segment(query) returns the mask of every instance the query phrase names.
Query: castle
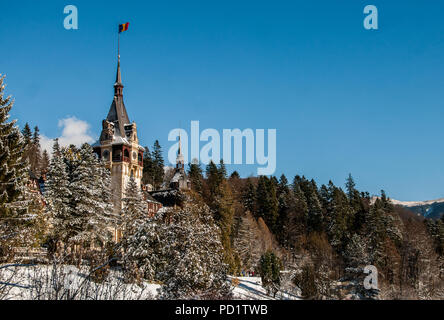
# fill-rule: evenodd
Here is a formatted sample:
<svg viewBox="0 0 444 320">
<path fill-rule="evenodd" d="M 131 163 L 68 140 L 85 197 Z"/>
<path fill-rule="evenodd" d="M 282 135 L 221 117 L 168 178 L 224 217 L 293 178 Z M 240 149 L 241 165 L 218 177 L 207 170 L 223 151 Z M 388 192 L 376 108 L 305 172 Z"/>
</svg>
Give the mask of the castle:
<svg viewBox="0 0 444 320">
<path fill-rule="evenodd" d="M 131 177 L 133 177 L 137 184 L 142 187 L 143 165 L 143 158 L 144 148 L 139 143 L 137 132 L 137 127 L 135 122 L 130 122 L 123 99 L 123 87 L 120 66 L 120 54 L 118 57 L 116 80 L 114 84 L 114 96 L 107 117 L 102 122 L 102 128 L 100 139 L 92 146 L 99 159 L 104 160 L 106 167 L 111 171 L 111 177 L 114 211 L 118 215 L 122 208 L 122 199 L 125 195 L 125 189 Z M 173 189 L 178 190 L 188 189 L 190 184 L 185 172 L 184 165 L 184 158 L 179 147 L 174 176 L 166 186 L 166 191 Z M 162 203 L 151 196 L 148 192 L 144 192 L 148 210 L 147 216 L 152 216 L 162 207 Z M 121 230 L 114 229 L 114 241 L 118 242 L 122 235 Z"/>
</svg>

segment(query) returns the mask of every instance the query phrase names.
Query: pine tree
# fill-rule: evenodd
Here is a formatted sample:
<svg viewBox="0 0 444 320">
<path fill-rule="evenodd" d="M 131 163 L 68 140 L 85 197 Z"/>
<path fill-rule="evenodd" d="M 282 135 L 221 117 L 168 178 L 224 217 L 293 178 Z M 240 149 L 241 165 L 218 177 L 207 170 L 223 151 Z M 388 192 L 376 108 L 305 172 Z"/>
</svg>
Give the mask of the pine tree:
<svg viewBox="0 0 444 320">
<path fill-rule="evenodd" d="M 224 163 L 223 159 L 220 160 L 219 169 L 219 173 L 221 177 L 220 176 L 221 181 L 222 179 L 226 179 L 227 175 L 227 172 L 226 167 Z"/>
<path fill-rule="evenodd" d="M 145 149 L 143 159 L 143 175 L 142 180 L 144 184 L 150 184 L 154 187 L 155 170 L 154 166 L 154 162 L 150 151 L 148 147 L 145 147 Z"/>
<path fill-rule="evenodd" d="M 121 215 L 122 217 L 122 230 L 123 234 L 134 234 L 137 230 L 137 226 L 143 223 L 144 220 L 146 220 L 148 211 L 147 210 L 147 205 L 143 198 L 140 188 L 133 177 L 131 177 L 126 187 L 125 194 L 122 200 L 123 206 Z"/>
<path fill-rule="evenodd" d="M 193 161 L 189 164 L 188 173 L 188 177 L 191 183 L 191 186 L 193 190 L 202 195 L 203 189 L 203 176 L 202 169 L 197 159 L 193 159 Z"/>
<path fill-rule="evenodd" d="M 164 178 L 164 161 L 163 159 L 161 147 L 158 140 L 156 140 L 154 144 L 152 156 L 153 160 L 154 174 L 154 186 L 156 189 L 160 188 L 163 182 Z"/>
<path fill-rule="evenodd" d="M 267 225 L 271 230 L 274 230 L 278 217 L 278 199 L 277 199 L 275 183 L 271 180 L 264 176 L 260 176 L 258 182 L 256 200 L 257 198 L 257 217 L 263 218 Z"/>
<path fill-rule="evenodd" d="M 123 252 L 122 260 L 127 274 L 127 280 L 139 279 L 139 275 L 150 280 L 154 275 L 154 268 L 151 261 L 154 257 L 150 257 L 153 253 L 150 242 L 153 237 L 151 231 L 155 226 L 149 224 L 147 204 L 143 197 L 140 188 L 132 176 L 125 189 L 125 195 L 122 199 L 123 207 L 121 212 L 122 222 L 121 226 L 122 234 L 122 238 L 119 245 Z M 147 231 L 150 236 L 148 238 Z"/>
<path fill-rule="evenodd" d="M 41 176 L 42 153 L 41 155 L 40 139 L 39 128 L 36 126 L 34 129 L 34 131 L 32 139 L 32 146 L 30 152 L 30 162 L 31 170 L 37 178 Z"/>
<path fill-rule="evenodd" d="M 161 290 L 161 298 L 166 299 L 218 299 L 229 298 L 230 294 L 227 279 L 227 265 L 223 262 L 224 256 L 219 231 L 212 217 L 211 212 L 207 206 L 193 201 L 186 204 L 184 208 L 171 212 L 158 215 L 157 219 L 164 221 L 159 231 L 163 264 L 161 279 L 163 283 Z"/>
<path fill-rule="evenodd" d="M 221 239 L 224 250 L 224 260 L 229 266 L 231 272 L 235 272 L 236 266 L 231 244 L 232 234 L 232 230 L 234 222 L 234 213 L 232 192 L 226 179 L 225 170 L 222 162 L 218 168 L 212 161 L 206 166 L 207 185 L 207 189 L 205 193 L 205 198 L 206 202 L 211 209 L 213 213 L 214 220 L 220 228 L 221 232 Z"/>
<path fill-rule="evenodd" d="M 43 175 L 47 174 L 47 173 L 49 169 L 50 161 L 49 156 L 47 150 L 44 150 L 42 154 L 41 169 L 42 176 Z"/>
<path fill-rule="evenodd" d="M 263 287 L 266 288 L 268 294 L 273 293 L 274 298 L 280 287 L 280 271 L 282 267 L 282 263 L 273 251 L 269 251 L 262 255 L 259 264 L 259 272 L 261 276 L 262 284 Z"/>
<path fill-rule="evenodd" d="M 29 165 L 30 163 L 30 159 L 33 146 L 32 141 L 32 133 L 30 127 L 28 123 L 26 123 L 22 131 L 22 133 L 24 141 L 24 150 L 23 159 L 28 161 Z"/>
<path fill-rule="evenodd" d="M 82 255 L 86 248 L 103 247 L 111 240 L 112 228 L 116 225 L 115 218 L 112 212 L 112 202 L 110 186 L 110 173 L 98 161 L 90 145 L 85 143 L 80 149 L 70 147 L 61 151 L 57 139 L 54 148 L 47 183 L 48 187 L 47 196 L 49 203 L 48 207 L 53 220 L 54 230 L 53 238 L 58 242 L 62 242 L 66 248 L 75 248 L 73 253 Z"/>
<path fill-rule="evenodd" d="M 240 177 L 239 173 L 235 170 L 235 172 L 234 170 L 230 176 L 230 179 L 240 179 Z"/>
<path fill-rule="evenodd" d="M 69 187 L 69 180 L 67 168 L 60 146 L 57 139 L 55 139 L 51 161 L 47 179 L 45 195 L 48 201 L 48 206 L 47 206 L 50 216 L 50 221 L 53 226 L 53 232 L 52 237 L 57 242 L 59 241 L 67 243 L 71 236 L 71 230 L 70 226 L 71 222 L 71 214 L 72 208 L 70 207 L 71 195 L 71 191 Z"/>
<path fill-rule="evenodd" d="M 256 189 L 250 178 L 249 178 L 243 191 L 242 197 L 242 201 L 245 208 L 254 215 L 256 215 L 256 207 L 255 209 L 256 203 Z"/>
<path fill-rule="evenodd" d="M 347 194 L 349 199 L 352 199 L 355 191 L 356 190 L 355 187 L 356 185 L 353 178 L 351 174 L 350 173 L 346 181 L 346 186 Z"/>
<path fill-rule="evenodd" d="M 276 223 L 274 232 L 283 247 L 287 247 L 288 233 L 288 229 L 289 225 L 288 220 L 289 215 L 292 208 L 295 204 L 294 201 L 295 201 L 293 193 L 290 189 L 288 185 L 288 181 L 285 175 L 281 175 L 277 189 L 278 207 L 278 218 Z"/>
<path fill-rule="evenodd" d="M 206 167 L 206 172 L 207 184 L 210 200 L 209 204 L 212 200 L 211 197 L 215 195 L 217 195 L 219 187 L 222 182 L 222 176 L 218 168 L 212 160 L 211 160 L 209 164 Z"/>
<path fill-rule="evenodd" d="M 298 243 L 300 238 L 305 234 L 307 228 L 308 212 L 308 207 L 306 199 L 304 194 L 298 184 L 293 185 L 294 205 L 287 216 L 288 223 L 287 230 L 287 237 L 289 245 L 294 247 Z"/>
<path fill-rule="evenodd" d="M 113 204 L 114 204 L 113 193 L 111 188 L 112 184 L 110 170 L 105 165 L 104 161 L 96 161 L 94 190 L 95 196 L 97 199 L 97 205 L 92 222 L 92 226 L 94 233 L 94 237 L 97 242 L 97 244 L 103 248 L 112 240 L 112 230 L 116 228 L 119 222 L 120 216 L 115 214 Z"/>
<path fill-rule="evenodd" d="M 316 189 L 313 186 L 309 195 L 307 199 L 308 207 L 307 227 L 309 232 L 322 232 L 324 229 L 324 220 L 321 203 L 320 203 Z"/>
<path fill-rule="evenodd" d="M 16 125 L 16 121 L 8 121 L 10 109 L 14 106 L 10 96 L 5 98 L 4 93 L 5 86 L 4 81 L 5 76 L 0 76 L 0 235 L 0 255 L 8 255 L 11 251 L 12 245 L 16 242 L 17 238 L 20 234 L 20 228 L 26 220 L 28 203 L 24 198 L 24 192 L 28 182 L 28 167 L 26 161 L 23 160 L 25 146 L 23 137 L 19 129 Z"/>
<path fill-rule="evenodd" d="M 235 238 L 234 247 L 240 257 L 242 266 L 244 270 L 253 270 L 259 260 L 260 256 L 260 246 L 257 244 L 260 242 L 259 235 L 259 231 L 255 220 L 251 212 L 247 211 L 240 219 L 240 224 L 236 239 Z"/>
<path fill-rule="evenodd" d="M 92 243 L 95 239 L 96 231 L 96 223 L 95 219 L 96 211 L 100 205 L 97 196 L 95 188 L 95 174 L 94 170 L 96 166 L 96 161 L 97 161 L 89 144 L 83 144 L 77 155 L 79 162 L 72 174 L 72 181 L 70 181 L 70 187 L 72 194 L 72 202 L 74 206 L 72 213 L 72 226 L 74 234 L 70 240 L 75 243 L 84 245 Z"/>
<path fill-rule="evenodd" d="M 32 133 L 30 127 L 28 123 L 26 123 L 22 131 L 22 133 L 25 145 L 30 144 L 31 144 L 32 140 Z"/>
<path fill-rule="evenodd" d="M 334 187 L 329 191 L 332 193 L 330 198 L 329 209 L 327 212 L 327 216 L 325 220 L 326 224 L 327 233 L 328 233 L 331 245 L 337 248 L 347 241 L 345 241 L 352 224 L 353 212 L 346 195 L 340 188 Z"/>
<path fill-rule="evenodd" d="M 344 258 L 346 263 L 348 267 L 354 267 L 352 268 L 363 267 L 370 263 L 369 262 L 367 251 L 367 246 L 366 239 L 362 237 L 355 233 L 351 238 L 346 247 L 344 254 Z"/>
</svg>

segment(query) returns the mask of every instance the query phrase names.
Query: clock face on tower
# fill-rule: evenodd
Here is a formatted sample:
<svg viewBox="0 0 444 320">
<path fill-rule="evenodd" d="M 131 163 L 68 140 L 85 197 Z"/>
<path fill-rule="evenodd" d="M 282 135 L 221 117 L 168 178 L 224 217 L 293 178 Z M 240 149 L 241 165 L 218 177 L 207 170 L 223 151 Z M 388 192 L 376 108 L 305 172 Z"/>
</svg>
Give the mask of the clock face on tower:
<svg viewBox="0 0 444 320">
<path fill-rule="evenodd" d="M 138 159 L 137 158 L 137 152 L 134 151 L 132 154 L 133 161 L 134 160 Z"/>
</svg>

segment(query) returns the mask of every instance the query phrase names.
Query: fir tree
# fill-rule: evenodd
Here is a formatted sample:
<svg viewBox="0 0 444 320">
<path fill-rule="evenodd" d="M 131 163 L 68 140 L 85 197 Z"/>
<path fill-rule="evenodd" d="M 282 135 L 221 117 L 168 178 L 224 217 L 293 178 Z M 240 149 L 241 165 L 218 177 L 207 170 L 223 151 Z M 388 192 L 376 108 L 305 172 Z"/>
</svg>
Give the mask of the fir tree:
<svg viewBox="0 0 444 320">
<path fill-rule="evenodd" d="M 256 201 L 256 189 L 250 178 L 249 178 L 243 191 L 242 197 L 242 201 L 245 208 L 254 215 L 256 215 L 256 209 L 255 211 Z"/>
<path fill-rule="evenodd" d="M 120 217 L 119 215 L 114 214 L 114 205 L 113 193 L 111 188 L 112 184 L 110 170 L 106 167 L 104 162 L 95 161 L 96 166 L 95 169 L 95 182 L 93 186 L 95 197 L 97 197 L 97 205 L 95 209 L 95 213 L 93 217 L 91 226 L 94 233 L 94 239 L 99 246 L 103 248 L 112 241 L 112 229 L 117 227 Z"/>
<path fill-rule="evenodd" d="M 70 187 L 72 194 L 71 202 L 73 206 L 71 213 L 71 225 L 73 236 L 68 240 L 74 243 L 84 245 L 93 243 L 97 239 L 98 233 L 102 231 L 102 225 L 98 225 L 97 216 L 101 203 L 96 186 L 96 174 L 95 170 L 97 165 L 97 160 L 90 145 L 84 143 L 76 156 L 79 160 L 78 164 L 72 173 L 72 179 L 70 182 Z"/>
<path fill-rule="evenodd" d="M 349 199 L 352 199 L 355 191 L 356 190 L 355 187 L 356 185 L 353 178 L 351 174 L 350 173 L 346 181 L 346 186 L 347 194 Z"/>
<path fill-rule="evenodd" d="M 30 162 L 31 170 L 38 179 L 41 175 L 41 167 L 42 157 L 40 143 L 40 139 L 39 128 L 36 126 L 34 129 L 34 131 L 32 139 L 32 146 L 30 152 Z"/>
<path fill-rule="evenodd" d="M 262 255 L 259 264 L 259 272 L 261 276 L 262 282 L 262 286 L 266 289 L 268 294 L 273 293 L 274 298 L 280 287 L 280 272 L 282 265 L 280 260 L 273 251 L 269 251 Z"/>
<path fill-rule="evenodd" d="M 230 179 L 240 179 L 240 176 L 238 172 L 237 171 L 233 171 L 231 175 L 230 174 Z"/>
<path fill-rule="evenodd" d="M 156 189 L 160 188 L 163 182 L 164 178 L 164 161 L 163 159 L 161 147 L 158 140 L 156 140 L 154 144 L 152 155 L 153 160 L 154 174 L 154 186 Z"/>
<path fill-rule="evenodd" d="M 70 205 L 71 195 L 71 191 L 69 187 L 69 181 L 68 177 L 67 166 L 65 162 L 57 139 L 55 139 L 51 161 L 47 179 L 45 195 L 48 201 L 48 208 L 50 215 L 50 221 L 53 226 L 53 238 L 56 242 L 61 241 L 67 243 L 71 235 L 71 230 L 70 226 L 71 220 L 71 209 Z"/>
<path fill-rule="evenodd" d="M 26 123 L 22 131 L 23 138 L 24 142 L 24 150 L 23 159 L 27 161 L 30 165 L 30 159 L 33 146 L 32 141 L 32 133 L 30 127 L 28 123 Z"/>
<path fill-rule="evenodd" d="M 111 239 L 116 217 L 112 213 L 112 202 L 110 186 L 110 173 L 98 161 L 90 145 L 85 143 L 80 149 L 72 147 L 61 150 L 56 139 L 48 177 L 48 186 L 47 197 L 49 201 L 49 209 L 53 220 L 55 240 L 63 242 L 66 248 L 80 248 L 80 251 L 76 249 L 73 253 L 80 254 L 89 247 L 104 247 Z"/>
<path fill-rule="evenodd" d="M 277 199 L 275 183 L 271 180 L 264 176 L 260 176 L 258 182 L 256 200 L 257 198 L 257 218 L 262 217 L 267 224 L 268 227 L 273 230 L 277 221 L 278 217 L 278 201 Z"/>
<path fill-rule="evenodd" d="M 247 270 L 253 270 L 259 260 L 260 256 L 260 248 L 258 244 L 261 241 L 258 237 L 259 233 L 258 229 L 257 224 L 251 212 L 247 211 L 245 214 L 240 217 L 240 223 L 239 228 L 235 242 L 234 246 L 240 257 L 241 261 L 242 267 Z"/>
<path fill-rule="evenodd" d="M 154 276 L 154 270 L 152 262 L 155 257 L 153 254 L 151 240 L 153 237 L 150 231 L 154 226 L 149 224 L 147 204 L 143 197 L 140 188 L 132 176 L 126 186 L 124 198 L 122 199 L 123 207 L 121 213 L 122 221 L 121 228 L 123 236 L 119 245 L 123 252 L 122 260 L 127 273 L 127 280 L 137 279 L 139 276 L 150 279 Z"/>
<path fill-rule="evenodd" d="M 193 159 L 193 161 L 189 164 L 188 173 L 188 177 L 191 183 L 191 186 L 193 190 L 200 194 L 202 194 L 203 190 L 203 176 L 202 169 L 197 159 Z"/>
<path fill-rule="evenodd" d="M 294 247 L 305 233 L 307 228 L 308 212 L 308 207 L 306 199 L 304 194 L 298 184 L 293 186 L 294 203 L 294 207 L 290 211 L 287 216 L 288 225 L 286 229 L 287 229 L 287 238 L 289 245 Z"/>
<path fill-rule="evenodd" d="M 148 147 L 145 147 L 145 149 L 143 159 L 143 176 L 142 180 L 144 184 L 151 184 L 154 188 L 155 171 L 154 162 L 150 151 Z"/>
<path fill-rule="evenodd" d="M 309 232 L 322 232 L 324 229 L 324 220 L 321 203 L 320 203 L 316 189 L 312 185 L 311 191 L 307 197 L 308 209 L 307 226 Z"/>
<path fill-rule="evenodd" d="M 234 222 L 234 213 L 232 192 L 226 179 L 223 163 L 218 167 L 211 161 L 206 167 L 207 185 L 207 191 L 205 195 L 206 202 L 212 210 L 214 219 L 220 228 L 221 232 L 221 239 L 224 249 L 224 260 L 230 267 L 230 271 L 234 272 L 236 268 L 231 244 L 232 234 L 232 229 Z"/>
<path fill-rule="evenodd" d="M 226 167 L 224 163 L 223 159 L 221 159 L 219 165 L 219 169 L 220 179 L 223 180 L 221 179 L 226 179 L 227 175 L 227 172 Z"/>
<path fill-rule="evenodd" d="M 11 247 L 21 232 L 20 228 L 26 220 L 28 203 L 24 198 L 24 193 L 28 180 L 28 167 L 26 161 L 23 160 L 25 146 L 23 137 L 19 129 L 16 125 L 16 121 L 8 121 L 13 102 L 9 96 L 5 98 L 4 93 L 5 86 L 4 81 L 5 77 L 0 75 L 0 235 L 0 256 L 9 254 Z"/>
<path fill-rule="evenodd" d="M 163 268 L 160 276 L 163 283 L 161 290 L 161 298 L 166 299 L 218 299 L 229 298 L 230 294 L 227 279 L 227 266 L 223 261 L 223 249 L 220 239 L 220 232 L 213 220 L 211 212 L 207 206 L 196 203 L 188 203 L 184 208 L 171 212 L 158 215 L 157 219 L 164 221 L 159 231 L 162 249 Z"/>
<path fill-rule="evenodd" d="M 44 150 L 42 154 L 41 169 L 42 176 L 43 175 L 47 174 L 47 173 L 49 169 L 50 161 L 49 156 L 47 150 Z"/>
</svg>

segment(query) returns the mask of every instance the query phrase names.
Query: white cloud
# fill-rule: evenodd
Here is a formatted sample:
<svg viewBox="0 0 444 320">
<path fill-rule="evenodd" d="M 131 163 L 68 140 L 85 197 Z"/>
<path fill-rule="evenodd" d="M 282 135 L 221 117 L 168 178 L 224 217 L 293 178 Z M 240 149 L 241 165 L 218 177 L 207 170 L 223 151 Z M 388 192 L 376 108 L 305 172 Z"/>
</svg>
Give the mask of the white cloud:
<svg viewBox="0 0 444 320">
<path fill-rule="evenodd" d="M 58 121 L 58 127 L 62 129 L 62 133 L 60 137 L 58 137 L 60 146 L 67 146 L 73 144 L 79 146 L 84 143 L 91 143 L 96 141 L 90 132 L 90 125 L 88 122 L 78 119 L 75 117 L 69 117 Z M 41 137 L 41 144 L 42 150 L 47 150 L 49 154 L 51 154 L 54 141 L 52 141 L 56 138 L 50 138 L 43 135 Z"/>
</svg>

